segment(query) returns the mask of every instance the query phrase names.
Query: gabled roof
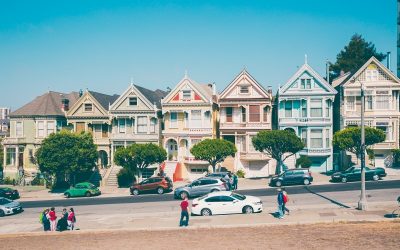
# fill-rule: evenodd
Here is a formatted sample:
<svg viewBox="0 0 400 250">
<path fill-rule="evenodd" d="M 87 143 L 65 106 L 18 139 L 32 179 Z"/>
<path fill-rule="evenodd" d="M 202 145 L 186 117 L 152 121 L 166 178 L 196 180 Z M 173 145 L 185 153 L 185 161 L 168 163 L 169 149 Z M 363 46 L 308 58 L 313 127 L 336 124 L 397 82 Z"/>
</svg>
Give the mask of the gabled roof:
<svg viewBox="0 0 400 250">
<path fill-rule="evenodd" d="M 101 106 L 106 110 L 109 110 L 109 106 L 113 103 L 118 99 L 119 95 L 113 94 L 115 95 L 109 95 L 96 92 L 92 91 L 88 91 L 92 96 L 92 97 L 96 99 Z"/>
<path fill-rule="evenodd" d="M 157 89 L 154 91 L 148 89 L 137 85 L 133 85 L 137 88 L 136 89 L 140 91 L 144 97 L 148 99 L 151 104 L 154 104 L 158 107 L 156 108 L 161 108 L 161 99 L 165 97 L 167 94 L 168 93 L 162 90 L 158 89 Z"/>
<path fill-rule="evenodd" d="M 296 72 L 283 86 L 279 88 L 278 93 L 280 95 L 284 93 L 291 85 L 294 81 L 298 79 L 303 73 L 307 71 L 310 74 L 316 79 L 330 92 L 334 94 L 338 93 L 337 92 L 325 79 L 321 76 L 307 63 L 304 63 Z"/>
<path fill-rule="evenodd" d="M 37 97 L 32 101 L 18 109 L 10 114 L 10 117 L 27 116 L 63 116 L 65 115 L 61 108 L 61 99 L 69 99 L 69 106 L 71 107 L 75 104 L 79 97 L 79 94 L 76 92 L 72 92 L 68 94 L 58 92 L 50 91 Z"/>
</svg>

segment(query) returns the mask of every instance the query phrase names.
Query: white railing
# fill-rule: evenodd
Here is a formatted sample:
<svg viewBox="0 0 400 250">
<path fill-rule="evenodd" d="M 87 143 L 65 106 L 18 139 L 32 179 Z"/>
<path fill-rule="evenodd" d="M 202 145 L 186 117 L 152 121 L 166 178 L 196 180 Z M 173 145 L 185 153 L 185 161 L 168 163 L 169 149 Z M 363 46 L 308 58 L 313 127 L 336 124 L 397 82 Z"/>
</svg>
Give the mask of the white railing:
<svg viewBox="0 0 400 250">
<path fill-rule="evenodd" d="M 307 153 L 310 154 L 330 154 L 332 151 L 332 149 L 328 148 L 322 148 L 316 149 L 306 148 L 300 151 L 301 152 Z"/>
<path fill-rule="evenodd" d="M 220 127 L 223 128 L 270 128 L 271 124 L 272 123 L 266 122 L 262 122 L 256 123 L 258 122 L 252 123 L 253 122 L 239 123 L 233 123 L 221 122 Z"/>
<path fill-rule="evenodd" d="M 201 133 L 203 134 L 208 133 L 212 133 L 212 128 L 189 128 L 189 133 Z"/>
<path fill-rule="evenodd" d="M 282 123 L 311 123 L 316 122 L 314 123 L 321 122 L 330 122 L 332 121 L 331 118 L 325 118 L 321 117 L 317 118 L 311 117 L 304 118 L 300 117 L 295 117 L 297 118 L 279 118 L 279 122 Z"/>
</svg>

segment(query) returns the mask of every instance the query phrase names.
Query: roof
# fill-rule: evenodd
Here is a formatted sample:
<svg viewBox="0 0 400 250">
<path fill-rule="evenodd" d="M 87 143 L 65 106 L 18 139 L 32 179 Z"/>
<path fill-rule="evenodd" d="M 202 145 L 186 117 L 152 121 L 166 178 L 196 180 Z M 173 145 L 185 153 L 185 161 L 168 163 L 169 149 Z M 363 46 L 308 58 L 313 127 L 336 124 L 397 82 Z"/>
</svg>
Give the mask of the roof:
<svg viewBox="0 0 400 250">
<path fill-rule="evenodd" d="M 146 98 L 153 104 L 157 104 L 155 105 L 159 108 L 161 108 L 161 99 L 165 97 L 168 94 L 165 91 L 158 89 L 154 91 L 148 89 L 137 85 L 133 85 L 137 88 L 136 89 L 140 91 L 145 98 Z"/>
<path fill-rule="evenodd" d="M 109 95 L 96 92 L 92 91 L 89 91 L 89 92 L 99 103 L 105 110 L 109 110 L 109 105 L 110 105 L 116 101 L 118 99 L 119 95 L 113 94 L 115 95 Z"/>
<path fill-rule="evenodd" d="M 27 116 L 63 116 L 65 115 L 61 108 L 61 99 L 68 99 L 70 108 L 78 99 L 80 95 L 76 92 L 72 92 L 68 94 L 53 91 L 49 91 L 42 95 L 37 97 L 32 101 L 18 109 L 10 114 L 10 117 Z"/>
</svg>

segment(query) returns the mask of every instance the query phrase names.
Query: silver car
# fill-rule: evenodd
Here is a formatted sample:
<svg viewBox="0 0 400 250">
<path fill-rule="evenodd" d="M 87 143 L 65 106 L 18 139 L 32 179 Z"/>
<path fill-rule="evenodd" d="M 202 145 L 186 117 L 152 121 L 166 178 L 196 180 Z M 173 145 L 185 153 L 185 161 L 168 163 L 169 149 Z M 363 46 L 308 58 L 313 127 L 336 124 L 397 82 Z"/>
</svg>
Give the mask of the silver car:
<svg viewBox="0 0 400 250">
<path fill-rule="evenodd" d="M 0 217 L 7 215 L 19 213 L 23 211 L 23 210 L 19 202 L 10 200 L 6 198 L 1 198 L 0 196 Z"/>
<path fill-rule="evenodd" d="M 201 196 L 207 194 L 211 192 L 220 191 L 226 191 L 227 189 L 226 183 L 219 179 L 203 177 L 196 180 L 191 183 L 181 187 L 176 188 L 174 192 L 174 197 L 177 198 L 183 199 L 186 197 L 192 197 Z"/>
</svg>

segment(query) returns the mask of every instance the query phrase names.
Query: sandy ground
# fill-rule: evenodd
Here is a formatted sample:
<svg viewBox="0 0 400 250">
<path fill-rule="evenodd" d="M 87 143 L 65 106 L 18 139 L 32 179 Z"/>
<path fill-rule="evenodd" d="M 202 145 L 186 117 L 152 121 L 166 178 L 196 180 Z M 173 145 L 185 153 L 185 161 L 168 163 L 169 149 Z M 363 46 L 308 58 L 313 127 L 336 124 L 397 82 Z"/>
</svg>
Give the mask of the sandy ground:
<svg viewBox="0 0 400 250">
<path fill-rule="evenodd" d="M 305 225 L 260 226 L 205 228 L 197 229 L 185 228 L 173 230 L 120 230 L 98 231 L 80 231 L 57 233 L 35 233 L 0 235 L 0 249 L 55 249 L 59 250 L 64 249 L 281 249 L 385 249 L 399 249 L 400 243 L 400 220 L 389 222 L 329 223 Z"/>
</svg>

